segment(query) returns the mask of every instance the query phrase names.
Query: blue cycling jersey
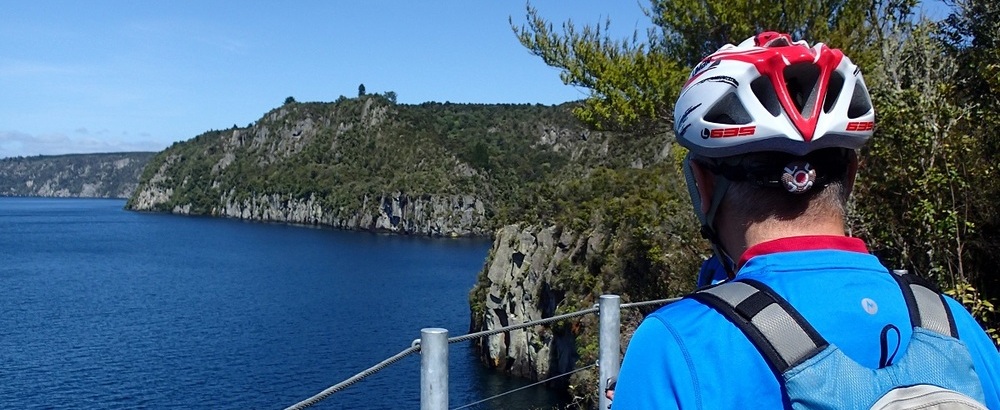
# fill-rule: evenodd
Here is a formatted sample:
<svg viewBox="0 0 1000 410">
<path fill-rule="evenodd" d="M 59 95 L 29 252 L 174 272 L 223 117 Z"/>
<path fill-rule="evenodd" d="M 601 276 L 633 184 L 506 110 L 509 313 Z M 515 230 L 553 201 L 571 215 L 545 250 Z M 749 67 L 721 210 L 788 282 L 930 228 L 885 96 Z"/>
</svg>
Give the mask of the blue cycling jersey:
<svg viewBox="0 0 1000 410">
<path fill-rule="evenodd" d="M 618 379 L 613 405 L 614 409 L 671 409 L 789 408 L 776 376 L 752 344 L 740 330 L 713 309 L 694 300 L 686 299 L 665 307 L 647 317 L 632 337 Z M 784 298 L 825 338 L 861 365 L 876 369 L 891 354 L 902 355 L 906 350 L 912 331 L 906 306 L 897 283 L 860 240 L 846 237 L 816 236 L 780 239 L 755 246 L 744 255 L 737 277 L 754 279 L 767 285 Z M 948 299 L 954 315 L 960 339 L 967 345 L 983 387 L 988 408 L 1000 408 L 1000 358 L 994 345 L 971 316 L 958 303 Z"/>
</svg>

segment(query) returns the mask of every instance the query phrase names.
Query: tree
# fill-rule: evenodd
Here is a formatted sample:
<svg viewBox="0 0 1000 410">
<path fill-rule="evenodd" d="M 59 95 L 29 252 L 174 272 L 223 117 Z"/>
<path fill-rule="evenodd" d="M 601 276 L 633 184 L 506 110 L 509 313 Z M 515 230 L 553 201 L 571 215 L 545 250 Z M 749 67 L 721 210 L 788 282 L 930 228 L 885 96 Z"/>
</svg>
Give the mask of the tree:
<svg viewBox="0 0 1000 410">
<path fill-rule="evenodd" d="M 360 97 L 364 97 L 362 96 L 366 95 L 366 90 L 364 85 L 363 83 L 359 85 L 358 90 L 358 96 Z"/>
<path fill-rule="evenodd" d="M 611 22 L 606 20 L 604 28 L 585 26 L 579 31 L 571 20 L 562 24 L 562 33 L 556 32 L 551 24 L 538 15 L 537 10 L 527 5 L 527 26 L 515 27 L 511 18 L 510 23 L 519 40 L 533 54 L 542 58 L 546 64 L 561 69 L 560 77 L 565 84 L 586 88 L 591 93 L 582 106 L 573 111 L 582 120 L 598 129 L 617 129 L 651 128 L 665 131 L 663 124 L 669 121 L 669 109 L 685 76 L 683 65 L 659 52 L 652 32 L 647 43 L 640 42 L 637 32 L 630 40 L 615 40 L 603 34 Z"/>
<path fill-rule="evenodd" d="M 291 104 L 296 102 L 296 100 L 291 96 L 290 96 L 285 99 L 284 104 Z"/>
<path fill-rule="evenodd" d="M 969 131 L 981 136 L 989 142 L 990 151 L 995 153 L 1000 147 L 1000 137 L 996 134 L 1000 127 L 1000 3 L 987 0 L 949 0 L 953 5 L 952 12 L 947 19 L 940 23 L 941 37 L 949 54 L 956 58 L 961 69 L 957 73 L 957 97 L 974 108 L 977 117 L 976 126 Z"/>
<path fill-rule="evenodd" d="M 702 58 L 727 43 L 737 43 L 765 29 L 791 33 L 795 39 L 807 38 L 812 42 L 824 41 L 849 50 L 854 60 L 864 66 L 875 59 L 873 49 L 888 15 L 910 10 L 909 0 L 817 0 L 798 2 L 781 2 L 780 7 L 762 7 L 756 0 L 653 0 L 650 8 L 645 11 L 657 28 L 648 30 L 642 42 L 637 31 L 630 39 L 616 40 L 607 35 L 610 19 L 601 26 L 585 26 L 580 30 L 571 20 L 562 24 L 562 32 L 558 32 L 528 4 L 526 25 L 518 27 L 510 20 L 511 26 L 521 43 L 547 64 L 562 70 L 560 76 L 564 83 L 589 89 L 590 94 L 576 114 L 584 121 L 600 129 L 617 129 L 666 132 L 672 120 L 673 103 L 682 84 L 693 66 Z"/>
<path fill-rule="evenodd" d="M 973 142 L 962 147 L 968 151 L 961 165 L 969 171 L 963 176 L 971 189 L 965 195 L 968 212 L 962 215 L 975 227 L 965 239 L 967 244 L 964 268 L 970 271 L 969 282 L 983 291 L 983 299 L 1000 299 L 1000 278 L 989 273 L 995 267 L 1000 250 L 1000 211 L 994 203 L 1000 192 L 1000 181 L 996 179 L 1000 140 L 1000 3 L 988 0 L 953 0 L 945 2 L 952 5 L 952 14 L 938 26 L 943 30 L 941 38 L 949 55 L 956 59 L 958 68 L 952 81 L 955 103 L 968 108 L 970 112 L 958 125 L 955 132 Z M 993 327 L 1000 322 L 994 317 Z"/>
<path fill-rule="evenodd" d="M 735 44 L 757 33 L 764 31 L 788 32 L 795 39 L 807 39 L 811 42 L 826 42 L 851 51 L 853 56 L 873 40 L 873 11 L 888 4 L 891 0 L 839 0 L 781 1 L 771 7 L 762 7 L 758 1 L 748 0 L 731 1 L 669 0 L 654 0 L 647 13 L 661 30 L 657 39 L 663 51 L 672 57 L 691 66 L 726 43 Z"/>
</svg>

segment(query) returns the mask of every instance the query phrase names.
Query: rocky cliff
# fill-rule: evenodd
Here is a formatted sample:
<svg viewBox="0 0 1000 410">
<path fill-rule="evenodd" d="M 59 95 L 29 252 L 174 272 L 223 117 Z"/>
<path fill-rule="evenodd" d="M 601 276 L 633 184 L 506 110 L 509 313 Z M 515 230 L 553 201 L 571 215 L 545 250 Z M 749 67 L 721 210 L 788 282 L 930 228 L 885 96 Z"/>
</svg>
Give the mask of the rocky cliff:
<svg viewBox="0 0 1000 410">
<path fill-rule="evenodd" d="M 641 169 L 597 169 L 581 179 L 568 182 L 549 194 L 558 212 L 545 224 L 514 224 L 505 226 L 496 232 L 493 248 L 470 296 L 471 317 L 470 332 L 490 330 L 592 308 L 602 294 L 620 295 L 624 303 L 653 300 L 682 294 L 691 289 L 702 257 L 706 256 L 707 248 L 696 236 L 698 226 L 690 211 L 690 204 L 682 200 L 683 181 L 673 164 L 663 163 Z M 595 364 L 598 352 L 597 315 L 585 315 L 561 321 L 498 334 L 477 340 L 479 356 L 486 365 L 527 379 L 542 380 Z M 563 387 L 583 406 L 596 401 L 597 372 L 591 368 L 548 383 L 554 387 Z M 645 315 L 657 307 L 622 310 L 622 346 L 626 347 L 631 333 Z"/>
<path fill-rule="evenodd" d="M 128 198 L 136 190 L 142 170 L 154 153 L 140 152 L 127 153 L 83 154 L 52 156 L 19 157 L 0 159 L 0 196 L 76 197 L 109 198 Z"/>
<path fill-rule="evenodd" d="M 451 196 L 425 195 L 414 197 L 398 192 L 373 198 L 364 197 L 360 207 L 353 212 L 330 213 L 314 194 L 304 199 L 278 194 L 262 195 L 236 199 L 236 192 L 230 192 L 221 199 L 221 207 L 212 209 L 211 215 L 251 220 L 330 226 L 341 229 L 376 231 L 434 236 L 483 236 L 488 235 L 484 203 L 476 197 L 456 195 Z M 170 211 L 180 214 L 190 214 L 190 206 L 176 206 Z"/>
<path fill-rule="evenodd" d="M 568 234 L 564 236 L 550 228 L 535 232 L 517 225 L 504 226 L 497 232 L 485 272 L 488 281 L 484 299 L 474 301 L 483 304 L 480 312 L 481 316 L 473 319 L 478 330 L 492 330 L 510 325 L 551 317 L 563 297 L 562 292 L 554 291 L 550 285 L 554 267 L 568 255 L 573 238 Z M 493 367 L 502 369 L 514 375 L 535 379 L 539 379 L 571 369 L 575 362 L 573 349 L 564 349 L 574 345 L 573 335 L 555 335 L 550 329 L 542 332 L 527 330 L 492 335 L 483 342 L 480 352 L 485 362 Z M 558 360 L 550 360 L 554 355 Z"/>
<path fill-rule="evenodd" d="M 472 331 L 492 330 L 510 325 L 539 320 L 575 311 L 580 307 L 592 304 L 593 300 L 572 300 L 580 295 L 568 294 L 564 282 L 569 275 L 566 271 L 570 265 L 601 254 L 606 243 L 602 233 L 579 235 L 555 226 L 541 227 L 516 224 L 503 227 L 496 232 L 494 244 L 478 285 L 472 292 L 471 299 L 473 306 Z M 478 341 L 481 360 L 489 366 L 516 376 L 539 380 L 566 373 L 576 368 L 580 357 L 577 346 L 584 327 L 594 325 L 594 318 L 585 318 L 565 323 L 558 323 L 497 334 Z M 562 377 L 551 384 L 555 387 L 567 387 L 571 380 Z"/>
</svg>

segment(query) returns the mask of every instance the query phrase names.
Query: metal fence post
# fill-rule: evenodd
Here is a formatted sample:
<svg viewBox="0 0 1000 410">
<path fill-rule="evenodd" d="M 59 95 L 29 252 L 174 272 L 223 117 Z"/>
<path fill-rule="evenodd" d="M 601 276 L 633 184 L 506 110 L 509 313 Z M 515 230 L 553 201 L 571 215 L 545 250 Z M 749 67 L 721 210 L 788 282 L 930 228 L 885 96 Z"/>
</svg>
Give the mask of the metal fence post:
<svg viewBox="0 0 1000 410">
<path fill-rule="evenodd" d="M 441 328 L 423 328 L 421 332 L 420 346 L 421 360 L 421 410 L 446 410 L 448 406 L 448 330 Z"/>
<path fill-rule="evenodd" d="M 598 394 L 599 400 L 599 410 L 607 409 L 611 402 L 606 398 L 604 393 L 610 378 L 617 377 L 620 367 L 620 315 L 620 295 L 601 295 L 599 301 L 599 390 Z"/>
</svg>

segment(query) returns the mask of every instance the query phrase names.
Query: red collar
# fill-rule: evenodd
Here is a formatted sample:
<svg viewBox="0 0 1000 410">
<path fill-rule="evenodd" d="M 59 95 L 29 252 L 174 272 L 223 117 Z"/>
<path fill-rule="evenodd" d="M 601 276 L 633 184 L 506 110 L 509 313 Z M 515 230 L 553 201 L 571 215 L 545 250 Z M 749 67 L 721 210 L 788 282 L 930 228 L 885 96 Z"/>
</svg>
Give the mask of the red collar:
<svg viewBox="0 0 1000 410">
<path fill-rule="evenodd" d="M 782 252 L 816 250 L 839 250 L 863 253 L 870 253 L 862 239 L 852 237 L 831 235 L 816 235 L 812 236 L 801 236 L 782 238 L 764 242 L 755 245 L 746 250 L 736 266 L 741 267 L 751 258 L 758 256 Z"/>
</svg>

